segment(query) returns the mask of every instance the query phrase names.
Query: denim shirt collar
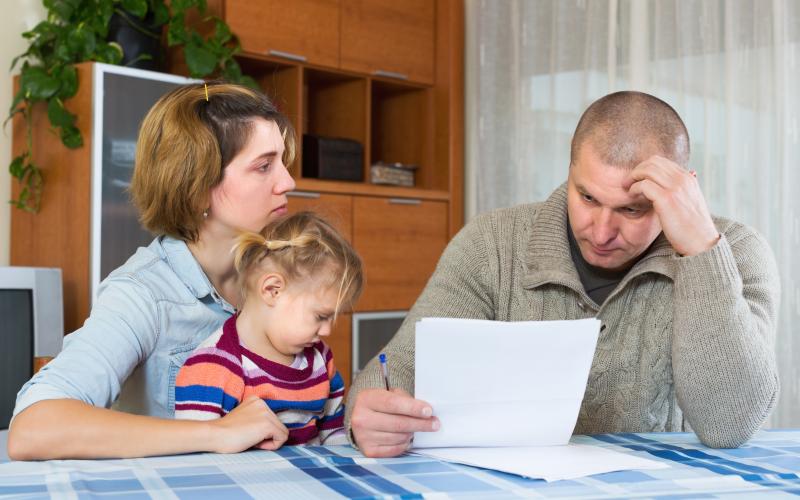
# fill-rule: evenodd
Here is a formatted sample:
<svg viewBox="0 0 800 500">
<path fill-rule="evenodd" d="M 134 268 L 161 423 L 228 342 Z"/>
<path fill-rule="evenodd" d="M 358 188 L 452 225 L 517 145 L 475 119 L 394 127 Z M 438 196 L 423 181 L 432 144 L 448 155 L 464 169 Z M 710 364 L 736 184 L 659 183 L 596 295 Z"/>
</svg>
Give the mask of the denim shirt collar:
<svg viewBox="0 0 800 500">
<path fill-rule="evenodd" d="M 216 290 L 184 241 L 167 236 L 162 236 L 158 239 L 166 260 L 177 276 L 198 299 L 204 302 L 210 299 L 217 303 L 225 310 L 231 313 L 235 313 L 235 308 L 224 299 Z"/>
</svg>

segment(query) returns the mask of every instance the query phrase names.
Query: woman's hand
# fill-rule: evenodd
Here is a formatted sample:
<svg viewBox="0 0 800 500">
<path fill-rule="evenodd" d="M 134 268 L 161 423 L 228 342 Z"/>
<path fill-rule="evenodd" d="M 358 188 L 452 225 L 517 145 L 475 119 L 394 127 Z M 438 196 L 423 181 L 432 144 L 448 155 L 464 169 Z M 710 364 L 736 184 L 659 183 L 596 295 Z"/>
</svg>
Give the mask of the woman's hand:
<svg viewBox="0 0 800 500">
<path fill-rule="evenodd" d="M 278 450 L 288 439 L 289 431 L 262 399 L 255 396 L 250 396 L 223 418 L 209 422 L 212 426 L 211 447 L 210 451 L 220 453 L 235 453 L 255 447 L 267 450 Z"/>
</svg>

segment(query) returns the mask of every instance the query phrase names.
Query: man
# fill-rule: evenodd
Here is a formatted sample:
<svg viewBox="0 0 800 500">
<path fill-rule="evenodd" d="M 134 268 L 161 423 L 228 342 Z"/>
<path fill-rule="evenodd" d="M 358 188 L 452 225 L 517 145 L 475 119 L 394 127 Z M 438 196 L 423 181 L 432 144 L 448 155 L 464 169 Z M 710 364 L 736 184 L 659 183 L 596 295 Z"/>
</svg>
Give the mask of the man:
<svg viewBox="0 0 800 500">
<path fill-rule="evenodd" d="M 742 224 L 711 216 L 694 174 L 688 171 L 689 135 L 679 115 L 663 101 L 640 92 L 618 92 L 599 99 L 585 111 L 573 136 L 568 181 L 543 202 L 498 210 L 473 219 L 449 244 L 427 286 L 386 350 L 390 360 L 392 391 L 383 390 L 380 369 L 374 359 L 356 379 L 349 395 L 346 423 L 354 443 L 368 456 L 396 456 L 408 448 L 414 431 L 436 431 L 440 425 L 428 403 L 413 398 L 414 378 L 414 326 L 420 317 L 458 317 L 508 321 L 600 318 L 602 326 L 575 432 L 581 434 L 612 432 L 676 431 L 692 428 L 704 444 L 714 447 L 739 447 L 757 430 L 777 402 L 778 378 L 773 349 L 779 289 L 776 265 L 769 246 L 757 233 Z M 480 352 L 475 353 L 476 376 L 480 376 Z M 513 381 L 523 392 L 529 381 Z"/>
</svg>

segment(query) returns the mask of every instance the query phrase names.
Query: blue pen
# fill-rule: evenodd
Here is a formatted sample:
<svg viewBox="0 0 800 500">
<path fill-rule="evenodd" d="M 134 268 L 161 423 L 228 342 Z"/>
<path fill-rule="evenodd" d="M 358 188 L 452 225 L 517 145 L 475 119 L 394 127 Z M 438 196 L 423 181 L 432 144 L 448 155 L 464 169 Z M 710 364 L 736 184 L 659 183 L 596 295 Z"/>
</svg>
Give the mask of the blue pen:
<svg viewBox="0 0 800 500">
<path fill-rule="evenodd" d="M 380 353 L 379 357 L 380 365 L 381 363 L 382 372 L 386 390 L 390 390 L 388 369 L 386 361 L 386 356 L 384 353 Z"/>
</svg>

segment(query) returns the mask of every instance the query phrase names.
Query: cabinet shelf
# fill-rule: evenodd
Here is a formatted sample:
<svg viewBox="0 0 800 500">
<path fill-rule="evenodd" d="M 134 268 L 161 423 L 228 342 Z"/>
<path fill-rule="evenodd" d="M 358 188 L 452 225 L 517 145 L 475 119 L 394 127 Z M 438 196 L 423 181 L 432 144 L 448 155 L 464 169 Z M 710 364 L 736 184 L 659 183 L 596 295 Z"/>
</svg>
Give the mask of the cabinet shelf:
<svg viewBox="0 0 800 500">
<path fill-rule="evenodd" d="M 370 184 L 370 165 L 376 162 L 401 163 L 417 165 L 415 190 L 448 191 L 448 175 L 434 171 L 434 117 L 431 111 L 434 107 L 434 86 L 332 69 L 326 69 L 300 62 L 292 62 L 269 56 L 247 54 L 238 58 L 244 71 L 254 77 L 266 94 L 274 100 L 279 109 L 289 116 L 297 132 L 298 140 L 296 161 L 289 169 L 297 180 L 311 180 L 302 177 L 302 134 L 311 134 L 324 137 L 352 139 L 361 144 L 364 152 L 362 183 L 345 183 L 349 190 L 395 193 L 406 193 L 408 188 L 377 186 Z M 335 192 L 347 192 L 337 188 Z"/>
<path fill-rule="evenodd" d="M 317 179 L 299 178 L 296 180 L 297 186 L 296 191 L 301 191 L 327 193 L 342 193 L 358 195 L 369 195 L 401 198 L 446 201 L 450 199 L 449 191 L 388 186 L 354 182 L 321 180 Z"/>
</svg>

